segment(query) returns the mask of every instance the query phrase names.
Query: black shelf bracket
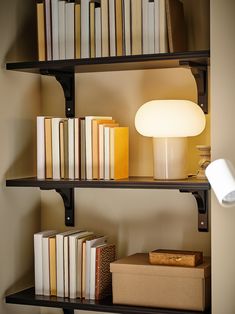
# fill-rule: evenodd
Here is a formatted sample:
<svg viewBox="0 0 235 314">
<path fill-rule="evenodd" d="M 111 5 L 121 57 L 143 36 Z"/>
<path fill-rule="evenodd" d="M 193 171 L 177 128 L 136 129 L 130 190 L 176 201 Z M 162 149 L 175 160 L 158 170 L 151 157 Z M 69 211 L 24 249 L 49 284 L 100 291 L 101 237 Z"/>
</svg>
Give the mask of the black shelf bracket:
<svg viewBox="0 0 235 314">
<path fill-rule="evenodd" d="M 72 188 L 59 188 L 61 189 L 56 189 L 56 193 L 57 191 L 61 196 L 63 200 L 65 209 L 65 225 L 68 226 L 74 226 L 74 189 Z"/>
<path fill-rule="evenodd" d="M 198 99 L 198 105 L 200 106 L 204 113 L 208 113 L 208 75 L 207 66 L 205 65 L 199 64 L 195 62 L 189 61 L 179 61 L 180 66 L 186 67 L 190 68 L 196 82 L 197 87 Z"/>
<path fill-rule="evenodd" d="M 201 232 L 208 232 L 208 191 L 206 190 L 197 190 L 199 191 L 185 190 L 181 189 L 178 191 L 185 193 L 192 193 L 196 200 L 198 209 L 198 231 Z"/>
<path fill-rule="evenodd" d="M 66 314 L 74 314 L 74 310 L 72 309 L 67 309 L 63 308 L 63 313 Z"/>
<path fill-rule="evenodd" d="M 59 71 L 51 70 L 42 70 L 39 72 L 43 75 L 46 75 L 55 76 L 56 80 L 59 82 L 63 89 L 65 100 L 65 115 L 68 119 L 69 118 L 75 117 L 75 76 L 74 72 Z"/>
</svg>

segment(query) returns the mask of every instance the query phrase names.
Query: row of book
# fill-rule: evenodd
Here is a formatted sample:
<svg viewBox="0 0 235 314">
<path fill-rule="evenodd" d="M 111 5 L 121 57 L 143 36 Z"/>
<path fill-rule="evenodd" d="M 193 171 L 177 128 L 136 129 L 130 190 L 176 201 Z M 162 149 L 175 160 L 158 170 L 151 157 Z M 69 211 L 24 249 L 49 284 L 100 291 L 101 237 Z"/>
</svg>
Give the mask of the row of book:
<svg viewBox="0 0 235 314">
<path fill-rule="evenodd" d="M 185 27 L 181 28 L 183 21 L 183 4 L 178 0 L 77 0 L 73 1 L 57 0 L 37 0 L 37 14 L 38 52 L 40 61 L 49 60 L 102 57 L 114 56 L 148 54 L 163 52 L 168 52 L 168 36 L 170 52 L 173 52 L 172 37 L 176 32 L 176 41 L 180 40 L 181 49 L 185 51 Z"/>
<path fill-rule="evenodd" d="M 120 126 L 109 116 L 87 116 L 79 118 L 65 118 L 38 116 L 37 119 L 37 179 L 85 179 L 89 180 L 96 179 L 121 179 L 128 178 L 129 174 L 129 128 Z"/>
<path fill-rule="evenodd" d="M 53 230 L 47 230 L 34 234 L 34 253 L 35 287 L 35 294 L 39 295 L 52 296 L 71 298 L 101 299 L 112 293 L 112 279 L 110 271 L 110 263 L 115 260 L 116 253 L 114 244 L 107 244 L 107 236 L 97 236 L 92 232 L 81 230 L 71 230 L 60 233 Z"/>
</svg>

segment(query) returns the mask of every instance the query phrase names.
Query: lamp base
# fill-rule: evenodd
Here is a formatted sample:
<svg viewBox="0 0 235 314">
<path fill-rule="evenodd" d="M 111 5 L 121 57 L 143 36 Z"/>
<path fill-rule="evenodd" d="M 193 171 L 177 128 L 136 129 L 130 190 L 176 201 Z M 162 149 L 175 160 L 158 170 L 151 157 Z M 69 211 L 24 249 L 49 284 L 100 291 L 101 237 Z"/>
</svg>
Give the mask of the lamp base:
<svg viewBox="0 0 235 314">
<path fill-rule="evenodd" d="M 173 138 L 175 137 L 169 137 L 167 138 L 153 138 L 154 167 L 154 179 L 165 179 L 172 180 L 183 179 L 187 178 L 187 154 L 188 152 L 187 137 Z"/>
</svg>

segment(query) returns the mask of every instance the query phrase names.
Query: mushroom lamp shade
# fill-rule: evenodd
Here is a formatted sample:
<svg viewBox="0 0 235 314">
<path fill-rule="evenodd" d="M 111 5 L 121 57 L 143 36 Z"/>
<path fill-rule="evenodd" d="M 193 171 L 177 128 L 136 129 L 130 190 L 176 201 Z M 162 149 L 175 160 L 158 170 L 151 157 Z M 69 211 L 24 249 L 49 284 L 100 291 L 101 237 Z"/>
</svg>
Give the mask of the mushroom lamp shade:
<svg viewBox="0 0 235 314">
<path fill-rule="evenodd" d="M 198 105 L 191 101 L 185 100 L 152 100 L 142 105 L 137 112 L 135 118 L 135 126 L 137 130 L 142 136 L 153 137 L 154 172 L 154 179 L 183 179 L 187 177 L 187 153 L 188 149 L 187 144 L 187 137 L 191 136 L 195 136 L 201 133 L 205 127 L 205 116 L 202 110 Z"/>
<path fill-rule="evenodd" d="M 220 204 L 224 207 L 230 207 L 235 205 L 235 170 L 232 164 L 229 160 L 223 159 L 217 159 L 208 165 L 205 172 L 209 182 Z"/>
</svg>

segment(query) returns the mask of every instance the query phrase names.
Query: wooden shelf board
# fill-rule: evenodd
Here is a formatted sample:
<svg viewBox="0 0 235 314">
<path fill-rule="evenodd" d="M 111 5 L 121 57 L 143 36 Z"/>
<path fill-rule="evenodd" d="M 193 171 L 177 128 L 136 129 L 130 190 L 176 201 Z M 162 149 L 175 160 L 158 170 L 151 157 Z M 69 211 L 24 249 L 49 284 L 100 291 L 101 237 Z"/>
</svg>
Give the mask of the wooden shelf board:
<svg viewBox="0 0 235 314">
<path fill-rule="evenodd" d="M 120 56 L 114 57 L 91 58 L 87 59 L 73 59 L 63 60 L 41 61 L 36 61 L 8 63 L 6 65 L 6 70 L 17 70 L 25 72 L 46 74 L 50 75 L 49 71 L 60 71 L 81 73 L 86 72 L 120 71 L 127 70 L 167 68 L 172 68 L 179 67 L 179 61 L 191 61 L 203 65 L 208 65 L 209 63 L 210 54 L 209 50 L 204 50 L 200 51 L 195 51 L 171 53 L 165 53 L 145 55 Z"/>
<path fill-rule="evenodd" d="M 74 310 L 77 309 L 91 311 L 106 312 L 128 314 L 192 314 L 197 314 L 201 313 L 206 314 L 211 314 L 210 310 L 202 312 L 170 309 L 164 309 L 148 307 L 133 306 L 123 305 L 117 305 L 112 303 L 112 298 L 110 297 L 104 299 L 99 301 L 91 300 L 62 298 L 50 296 L 51 297 L 35 295 L 33 287 L 10 295 L 6 297 L 6 303 L 19 304 L 26 305 L 39 306 L 61 308 Z"/>
<path fill-rule="evenodd" d="M 12 179 L 6 180 L 6 186 L 25 187 L 38 187 L 44 189 L 67 188 L 117 188 L 124 189 L 122 188 L 133 189 L 184 189 L 192 191 L 197 190 L 197 191 L 208 190 L 211 188 L 207 180 L 199 180 L 195 178 L 190 178 L 183 180 L 155 180 L 151 177 L 130 177 L 129 179 L 117 180 L 73 180 L 65 179 L 57 180 L 49 179 L 43 180 L 39 180 L 35 177 L 31 177 L 29 178 L 24 178 Z"/>
</svg>

